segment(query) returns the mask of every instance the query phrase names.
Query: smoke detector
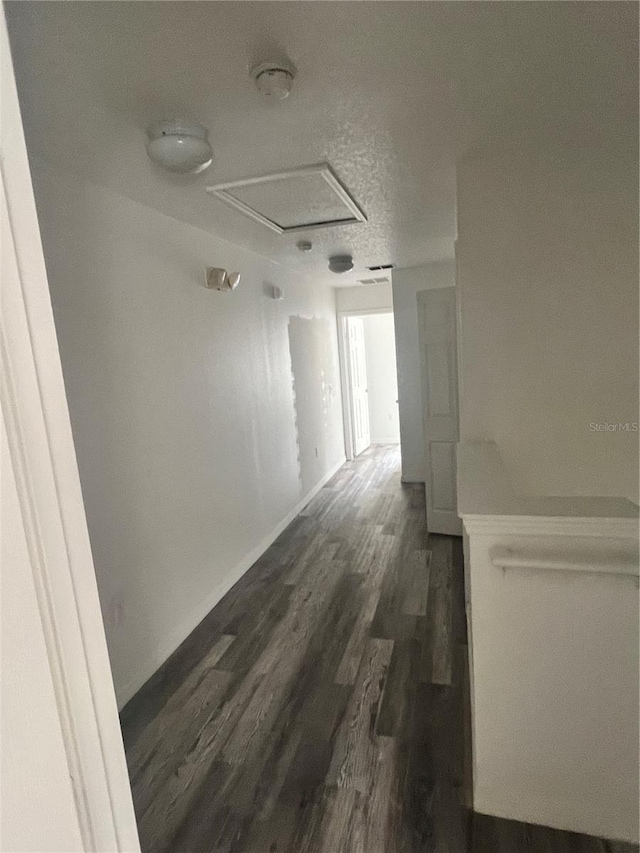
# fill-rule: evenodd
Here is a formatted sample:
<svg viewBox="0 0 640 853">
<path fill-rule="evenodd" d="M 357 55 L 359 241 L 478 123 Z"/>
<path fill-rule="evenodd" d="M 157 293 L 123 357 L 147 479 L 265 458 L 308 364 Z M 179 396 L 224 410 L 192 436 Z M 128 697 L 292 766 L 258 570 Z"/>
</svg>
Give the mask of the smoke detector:
<svg viewBox="0 0 640 853">
<path fill-rule="evenodd" d="M 190 124 L 180 120 L 159 122 L 149 127 L 147 133 L 148 137 L 147 152 L 152 161 L 170 171 L 186 174 L 196 174 L 202 172 L 211 165 L 213 153 L 207 138 L 208 132 L 203 126 Z"/>
<path fill-rule="evenodd" d="M 256 84 L 258 91 L 265 96 L 280 100 L 285 99 L 290 93 L 296 73 L 294 68 L 288 61 L 266 61 L 254 67 L 250 73 Z"/>
<path fill-rule="evenodd" d="M 341 274 L 352 271 L 354 267 L 353 259 L 351 255 L 337 255 L 329 258 L 329 265 L 328 263 L 329 270 L 337 274 Z"/>
</svg>

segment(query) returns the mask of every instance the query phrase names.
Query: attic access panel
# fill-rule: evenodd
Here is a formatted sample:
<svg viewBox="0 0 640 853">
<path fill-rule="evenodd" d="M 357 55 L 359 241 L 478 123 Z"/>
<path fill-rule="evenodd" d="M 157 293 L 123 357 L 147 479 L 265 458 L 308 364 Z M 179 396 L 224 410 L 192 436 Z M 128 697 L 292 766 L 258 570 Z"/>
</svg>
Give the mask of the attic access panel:
<svg viewBox="0 0 640 853">
<path fill-rule="evenodd" d="M 285 172 L 209 186 L 206 191 L 255 220 L 265 225 L 279 234 L 318 228 L 341 226 L 367 221 L 367 217 L 334 173 L 328 164 L 322 163 Z"/>
</svg>

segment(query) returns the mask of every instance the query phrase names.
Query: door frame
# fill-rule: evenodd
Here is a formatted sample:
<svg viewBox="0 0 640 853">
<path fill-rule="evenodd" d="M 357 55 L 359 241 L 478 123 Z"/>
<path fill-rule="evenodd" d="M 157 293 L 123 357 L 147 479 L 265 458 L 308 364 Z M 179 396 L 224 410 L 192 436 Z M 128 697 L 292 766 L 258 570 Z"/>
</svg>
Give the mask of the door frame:
<svg viewBox="0 0 640 853">
<path fill-rule="evenodd" d="M 355 442 L 353 412 L 353 400 L 349 359 L 349 353 L 347 323 L 347 317 L 363 317 L 378 314 L 393 314 L 393 308 L 371 308 L 369 309 L 358 309 L 346 310 L 337 312 L 338 344 L 343 416 L 345 454 L 347 461 L 353 461 L 355 457 Z"/>
<path fill-rule="evenodd" d="M 3 230 L 2 275 L 2 311 L 0 315 L 1 403 L 35 587 L 70 779 L 72 784 L 83 850 L 135 853 L 140 850 L 135 817 L 83 503 L 39 229 L 4 12 L 0 16 L 0 53 L 2 98 L 0 159 Z"/>
</svg>

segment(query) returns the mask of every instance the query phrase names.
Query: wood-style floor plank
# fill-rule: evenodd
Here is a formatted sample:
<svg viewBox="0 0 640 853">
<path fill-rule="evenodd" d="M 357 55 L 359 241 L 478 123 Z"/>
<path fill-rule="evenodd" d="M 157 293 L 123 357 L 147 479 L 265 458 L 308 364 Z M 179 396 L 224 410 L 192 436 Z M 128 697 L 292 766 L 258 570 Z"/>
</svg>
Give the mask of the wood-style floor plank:
<svg viewBox="0 0 640 853">
<path fill-rule="evenodd" d="M 327 776 L 327 783 L 342 788 L 354 788 L 364 793 L 369 793 L 378 760 L 379 745 L 375 730 L 378 711 L 383 693 L 386 676 L 393 648 L 393 641 L 373 639 L 368 642 L 364 652 L 349 704 L 337 738 L 330 767 Z"/>
<path fill-rule="evenodd" d="M 432 668 L 432 684 L 451 685 L 452 673 L 453 638 L 452 631 L 453 620 L 452 605 L 453 568 L 452 563 L 452 538 L 443 536 L 434 537 L 435 543 L 432 553 L 430 577 L 430 593 L 434 599 L 434 613 L 433 622 L 434 634 Z"/>
<path fill-rule="evenodd" d="M 471 756 L 468 664 L 461 541 L 427 532 L 423 486 L 400 483 L 398 447 L 372 447 L 337 473 L 124 709 L 121 719 L 143 852 L 148 853 L 638 853 L 639 848 L 470 813 Z"/>
<path fill-rule="evenodd" d="M 353 684 L 355 680 L 364 652 L 365 647 L 370 636 L 370 628 L 378 603 L 380 595 L 379 589 L 366 590 L 365 597 L 365 602 L 359 613 L 350 638 L 341 661 L 335 680 L 339 684 Z"/>
</svg>

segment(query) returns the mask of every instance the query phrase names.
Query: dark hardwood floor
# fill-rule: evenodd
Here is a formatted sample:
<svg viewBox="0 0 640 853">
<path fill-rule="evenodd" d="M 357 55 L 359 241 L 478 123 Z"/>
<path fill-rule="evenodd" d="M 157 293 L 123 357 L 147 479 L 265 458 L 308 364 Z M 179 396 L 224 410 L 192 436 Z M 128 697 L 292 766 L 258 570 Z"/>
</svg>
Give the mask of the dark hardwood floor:
<svg viewBox="0 0 640 853">
<path fill-rule="evenodd" d="M 353 463 L 345 465 L 124 709 L 122 723 L 143 852 L 189 853 L 531 853 L 626 853 L 635 847 L 471 814 L 467 806 L 470 787 L 469 702 L 461 540 L 426 533 L 423 488 L 400 483 L 398 448 L 373 446 Z"/>
</svg>

